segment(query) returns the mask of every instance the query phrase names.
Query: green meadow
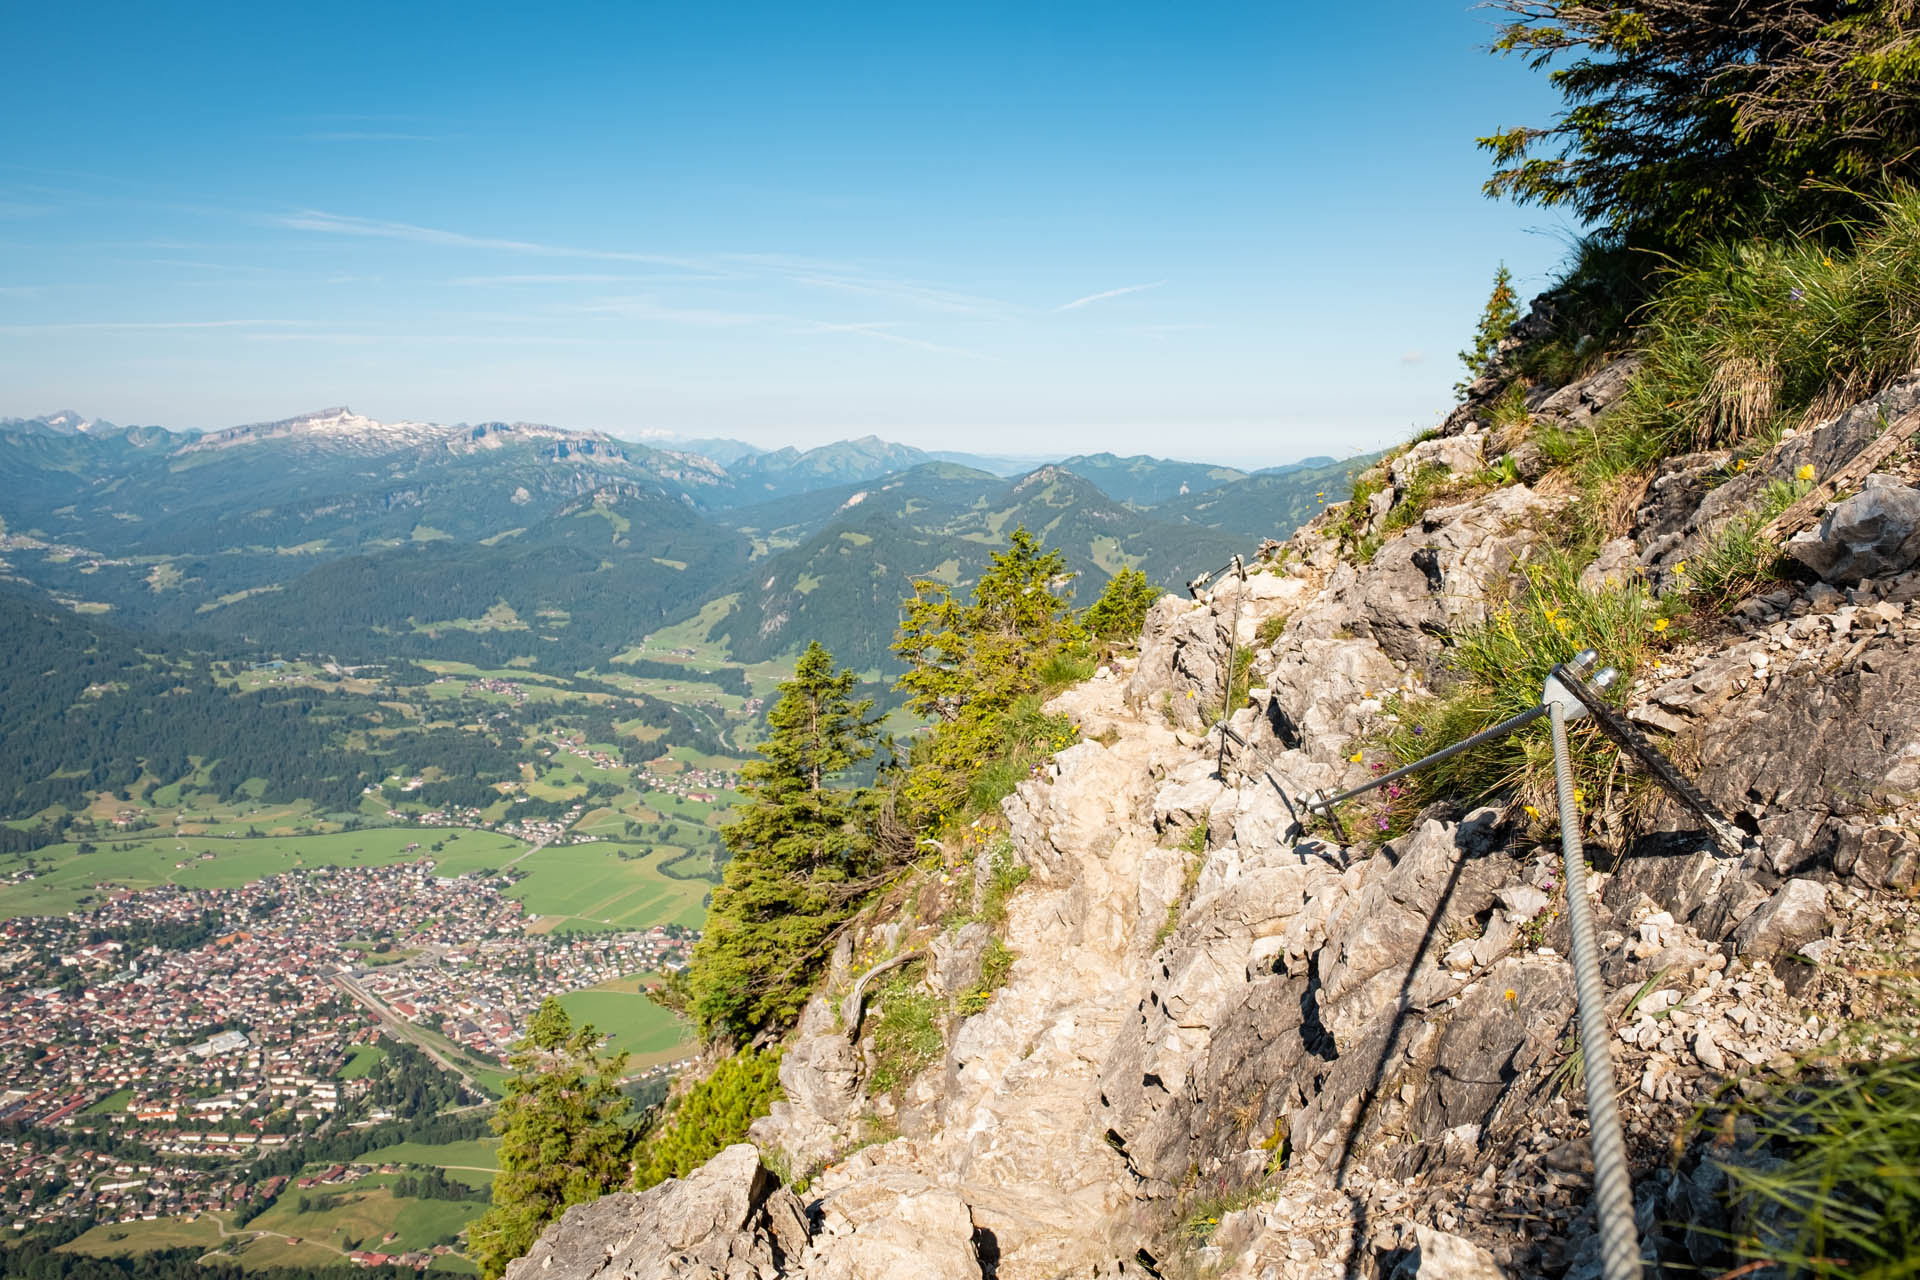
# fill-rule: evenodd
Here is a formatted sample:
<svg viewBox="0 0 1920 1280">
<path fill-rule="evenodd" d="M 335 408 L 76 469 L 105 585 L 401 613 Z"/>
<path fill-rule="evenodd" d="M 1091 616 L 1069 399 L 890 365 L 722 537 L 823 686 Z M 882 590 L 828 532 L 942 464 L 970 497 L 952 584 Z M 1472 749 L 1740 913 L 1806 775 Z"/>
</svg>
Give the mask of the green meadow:
<svg viewBox="0 0 1920 1280">
<path fill-rule="evenodd" d="M 621 990 L 612 988 L 635 985 L 625 981 L 593 989 L 566 993 L 558 998 L 577 1026 L 588 1022 L 609 1038 L 609 1050 L 630 1052 L 629 1073 L 678 1059 L 693 1051 L 694 1041 L 686 1025 L 635 989 Z"/>
<path fill-rule="evenodd" d="M 0 875 L 23 870 L 31 857 L 39 869 L 34 881 L 0 885 L 0 918 L 69 913 L 105 893 L 170 884 L 202 888 L 235 888 L 275 874 L 304 867 L 389 865 L 429 856 L 444 876 L 516 864 L 526 874 L 508 893 L 526 904 L 529 913 L 554 918 L 549 928 L 627 929 L 671 922 L 697 928 L 704 917 L 705 882 L 679 880 L 660 874 L 658 864 L 680 850 L 609 842 L 550 846 L 530 855 L 525 841 L 489 832 L 392 826 L 318 835 L 242 838 L 142 834 L 117 841 L 101 840 L 95 853 L 81 854 L 76 844 L 59 844 L 26 854 L 0 855 Z M 616 846 L 640 857 L 619 858 Z"/>
</svg>

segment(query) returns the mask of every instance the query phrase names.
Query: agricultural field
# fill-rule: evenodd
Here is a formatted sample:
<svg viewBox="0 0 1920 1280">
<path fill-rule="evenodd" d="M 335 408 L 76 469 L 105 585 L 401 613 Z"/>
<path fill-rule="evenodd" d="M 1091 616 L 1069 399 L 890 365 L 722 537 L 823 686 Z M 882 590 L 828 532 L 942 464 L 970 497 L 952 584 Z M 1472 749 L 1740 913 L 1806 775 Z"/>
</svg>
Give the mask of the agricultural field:
<svg viewBox="0 0 1920 1280">
<path fill-rule="evenodd" d="M 485 1209 L 477 1202 L 398 1198 L 391 1191 L 392 1176 L 376 1175 L 347 1185 L 284 1192 L 276 1203 L 248 1224 L 249 1229 L 277 1234 L 344 1251 L 360 1248 L 397 1252 L 447 1243 Z M 311 1205 L 327 1205 L 307 1212 L 299 1211 L 303 1195 Z"/>
<path fill-rule="evenodd" d="M 509 891 L 542 919 L 534 926 L 545 931 L 579 929 L 643 929 L 658 924 L 676 923 L 698 929 L 705 918 L 704 898 L 712 886 L 707 881 L 675 879 L 659 872 L 659 865 L 681 851 L 599 841 L 587 844 L 549 846 L 525 857 L 516 867 L 528 874 Z M 630 856 L 622 859 L 616 850 L 625 850 Z"/>
<path fill-rule="evenodd" d="M 343 1266 L 346 1260 L 338 1250 L 302 1239 L 297 1243 L 280 1236 L 268 1235 L 247 1238 L 243 1232 L 239 1237 L 228 1242 L 222 1253 L 233 1257 L 245 1271 L 261 1271 L 282 1268 L 302 1268 L 306 1269 Z"/>
<path fill-rule="evenodd" d="M 498 1138 L 485 1138 L 445 1143 L 404 1142 L 372 1151 L 359 1158 L 364 1162 L 411 1164 L 444 1169 L 450 1176 L 477 1186 L 488 1184 L 498 1167 Z"/>
<path fill-rule="evenodd" d="M 684 1023 L 646 997 L 632 978 L 597 988 L 567 993 L 558 998 L 576 1024 L 589 1023 L 609 1037 L 609 1050 L 630 1052 L 629 1072 L 676 1061 L 692 1052 L 694 1043 Z"/>
<path fill-rule="evenodd" d="M 194 1218 L 170 1218 L 122 1223 L 103 1223 L 58 1248 L 62 1251 L 100 1257 L 123 1257 L 171 1248 L 218 1248 L 223 1242 L 223 1225 L 215 1215 L 204 1214 Z"/>
<path fill-rule="evenodd" d="M 0 855 L 0 878 L 26 869 L 30 859 L 36 868 L 35 880 L 0 885 L 0 918 L 69 914 L 107 890 L 145 888 L 169 883 L 198 888 L 237 888 L 271 875 L 301 867 L 386 865 L 431 856 L 442 874 L 453 875 L 484 868 L 499 868 L 526 852 L 526 843 L 498 833 L 396 827 L 366 829 L 317 835 L 245 838 L 141 833 L 99 844 L 94 852 L 81 853 L 78 843 L 57 844 L 25 854 Z M 429 851 L 435 841 L 444 842 L 440 853 Z"/>
</svg>

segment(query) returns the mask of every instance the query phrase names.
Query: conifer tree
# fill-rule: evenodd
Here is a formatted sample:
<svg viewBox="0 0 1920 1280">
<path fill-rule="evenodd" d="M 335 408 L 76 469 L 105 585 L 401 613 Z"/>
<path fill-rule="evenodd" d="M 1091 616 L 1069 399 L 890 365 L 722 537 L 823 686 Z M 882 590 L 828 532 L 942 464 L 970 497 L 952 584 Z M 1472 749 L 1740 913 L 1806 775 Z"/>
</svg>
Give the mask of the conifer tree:
<svg viewBox="0 0 1920 1280">
<path fill-rule="evenodd" d="M 601 1036 L 590 1024 L 576 1028 L 557 998 L 545 998 L 510 1061 L 516 1072 L 492 1122 L 502 1141 L 498 1154 L 502 1172 L 494 1179 L 491 1208 L 469 1229 L 469 1251 L 489 1280 L 502 1274 L 508 1263 L 526 1254 L 547 1226 L 573 1204 L 591 1201 L 627 1182 L 635 1144 L 633 1132 L 624 1122 L 629 1103 L 617 1086 L 628 1054 L 603 1055 L 598 1048 Z"/>
<path fill-rule="evenodd" d="M 1502 263 L 1497 270 L 1492 291 L 1476 329 L 1472 347 L 1459 353 L 1468 373 L 1455 387 L 1456 392 L 1464 394 L 1469 386 L 1487 371 L 1498 349 L 1498 344 L 1518 318 L 1518 298 L 1512 286 L 1510 272 Z"/>
<path fill-rule="evenodd" d="M 695 947 L 689 981 L 690 1009 L 703 1036 L 731 1035 L 742 1042 L 762 1027 L 790 1021 L 804 1003 L 824 940 L 851 909 L 849 883 L 868 872 L 874 797 L 870 789 L 846 784 L 846 772 L 873 756 L 881 739 L 871 699 L 854 700 L 855 673 L 835 670 L 831 654 L 816 642 L 808 647 L 768 716 L 770 736 L 742 771 L 744 801 L 721 833 L 732 855 L 713 899 L 703 937 Z"/>
<path fill-rule="evenodd" d="M 1085 635 L 1073 617 L 1070 593 L 1058 589 L 1070 576 L 1061 552 L 1044 548 L 1039 538 L 1020 526 L 1011 533 L 1008 550 L 995 553 L 967 603 L 955 599 L 948 587 L 930 580 L 916 581 L 894 649 L 910 668 L 898 683 L 915 711 L 944 722 L 914 747 L 911 770 L 899 796 L 903 807 L 914 821 L 933 825 L 952 815 L 985 769 L 1005 754 L 1016 704 L 1038 693 L 1046 664 Z M 1037 704 L 1025 709 L 1027 721 L 1038 715 Z"/>
<path fill-rule="evenodd" d="M 898 683 L 915 711 L 947 721 L 957 720 L 965 708 L 1000 710 L 1036 686 L 1036 670 L 1059 646 L 1079 636 L 1068 595 L 1055 594 L 1055 584 L 1070 577 L 1063 554 L 1043 547 L 1040 539 L 1021 526 L 1012 531 L 1007 551 L 993 553 L 990 566 L 976 585 L 969 603 L 962 605 L 943 584 L 927 579 L 914 582 L 914 595 L 905 602 L 907 614 L 894 647 L 910 668 Z"/>
<path fill-rule="evenodd" d="M 1105 640 L 1130 640 L 1140 635 L 1148 611 L 1161 595 L 1140 569 L 1124 568 L 1109 581 L 1099 598 L 1088 610 L 1084 619 L 1084 627 L 1091 636 Z"/>
</svg>

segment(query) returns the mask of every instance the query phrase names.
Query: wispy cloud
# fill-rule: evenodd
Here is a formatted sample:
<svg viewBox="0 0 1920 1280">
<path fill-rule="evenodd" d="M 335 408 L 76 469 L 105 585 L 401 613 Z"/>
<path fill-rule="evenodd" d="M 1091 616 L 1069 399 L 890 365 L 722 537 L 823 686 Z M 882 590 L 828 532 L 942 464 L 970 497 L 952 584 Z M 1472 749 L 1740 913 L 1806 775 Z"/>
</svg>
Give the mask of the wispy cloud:
<svg viewBox="0 0 1920 1280">
<path fill-rule="evenodd" d="M 563 308 L 570 312 L 621 317 L 683 326 L 704 328 L 770 324 L 787 322 L 789 318 L 778 314 L 704 307 L 675 306 L 642 296 L 604 298 Z"/>
<path fill-rule="evenodd" d="M 215 320 L 211 321 L 120 321 L 66 322 L 42 324 L 17 324 L 0 326 L 0 332 L 22 334 L 57 331 L 138 331 L 254 328 L 284 325 L 291 322 L 251 320 Z"/>
<path fill-rule="evenodd" d="M 453 286 L 474 287 L 511 287 L 589 284 L 691 283 L 730 278 L 718 273 L 688 271 L 677 273 L 620 274 L 598 273 L 549 273 L 482 275 L 456 277 L 447 282 Z"/>
<path fill-rule="evenodd" d="M 274 225 L 316 233 L 388 239 L 539 257 L 644 264 L 674 268 L 702 279 L 773 279 L 794 285 L 883 298 L 920 307 L 962 313 L 993 313 L 1011 310 L 1002 302 L 939 285 L 878 274 L 853 265 L 771 253 L 735 252 L 672 254 L 591 248 L 474 235 L 452 230 L 308 209 L 272 218 Z M 455 283 L 518 283 L 559 282 L 558 277 L 472 276 Z"/>
<path fill-rule="evenodd" d="M 824 322 L 813 322 L 805 325 L 800 332 L 849 333 L 899 345 L 945 354 L 957 355 L 971 359 L 990 360 L 995 358 L 982 353 L 892 332 L 892 326 L 885 322 L 832 323 Z"/>
<path fill-rule="evenodd" d="M 6 201 L 0 201 L 0 219 L 26 219 L 40 217 L 56 212 L 56 206 L 48 204 L 40 204 Z"/>
<path fill-rule="evenodd" d="M 1125 286 L 1096 293 L 1079 298 L 1055 308 L 1055 312 L 1064 312 L 1080 308 L 1093 303 L 1116 297 L 1162 287 L 1167 281 L 1159 281 Z"/>
<path fill-rule="evenodd" d="M 1421 364 L 1426 358 L 1425 353 L 1418 350 L 1410 350 L 1402 353 L 1399 360 L 1402 365 L 1411 366 Z"/>
<path fill-rule="evenodd" d="M 853 275 L 809 271 L 785 276 L 796 284 L 867 296 L 881 297 L 946 311 L 977 314 L 1001 311 L 1005 307 L 995 300 L 904 280 L 889 280 Z"/>
<path fill-rule="evenodd" d="M 305 210 L 271 219 L 277 225 L 296 230 L 508 252 L 529 256 L 582 258 L 592 260 L 640 262 L 677 266 L 699 265 L 684 258 L 667 255 L 560 246 L 502 238 L 475 236 L 445 229 L 310 210 Z"/>
<path fill-rule="evenodd" d="M 297 139 L 303 141 L 338 143 L 369 142 L 416 142 L 420 143 L 444 141 L 444 137 L 440 135 L 375 131 L 318 131 L 297 135 Z"/>
</svg>

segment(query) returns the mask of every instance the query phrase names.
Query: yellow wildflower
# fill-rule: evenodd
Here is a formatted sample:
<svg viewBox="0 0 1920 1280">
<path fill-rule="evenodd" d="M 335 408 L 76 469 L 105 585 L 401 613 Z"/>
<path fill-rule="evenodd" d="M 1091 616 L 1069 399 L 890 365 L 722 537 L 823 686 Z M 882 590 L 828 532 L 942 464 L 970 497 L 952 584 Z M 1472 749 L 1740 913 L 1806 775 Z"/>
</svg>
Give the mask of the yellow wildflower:
<svg viewBox="0 0 1920 1280">
<path fill-rule="evenodd" d="M 1687 562 L 1683 560 L 1677 563 L 1674 568 L 1674 573 L 1680 576 L 1684 576 L 1687 571 Z"/>
<path fill-rule="evenodd" d="M 1350 762 L 1357 763 L 1363 762 L 1363 751 L 1357 751 L 1348 758 Z"/>
<path fill-rule="evenodd" d="M 1507 1001 L 1512 1002 L 1517 999 L 1517 992 L 1510 988 L 1505 990 L 1504 997 Z"/>
<path fill-rule="evenodd" d="M 1653 631 L 1657 633 L 1666 631 L 1670 624 L 1669 619 L 1661 618 L 1655 621 L 1652 626 Z"/>
<path fill-rule="evenodd" d="M 1531 804 L 1523 805 L 1525 813 L 1531 818 L 1538 819 L 1540 816 L 1539 810 Z"/>
<path fill-rule="evenodd" d="M 1742 472 L 1747 468 L 1748 462 L 1744 457 L 1736 461 L 1734 465 L 1735 472 Z"/>
<path fill-rule="evenodd" d="M 1815 468 L 1810 464 L 1803 464 L 1796 470 L 1796 479 L 1803 481 L 1812 481 L 1815 477 Z"/>
</svg>

